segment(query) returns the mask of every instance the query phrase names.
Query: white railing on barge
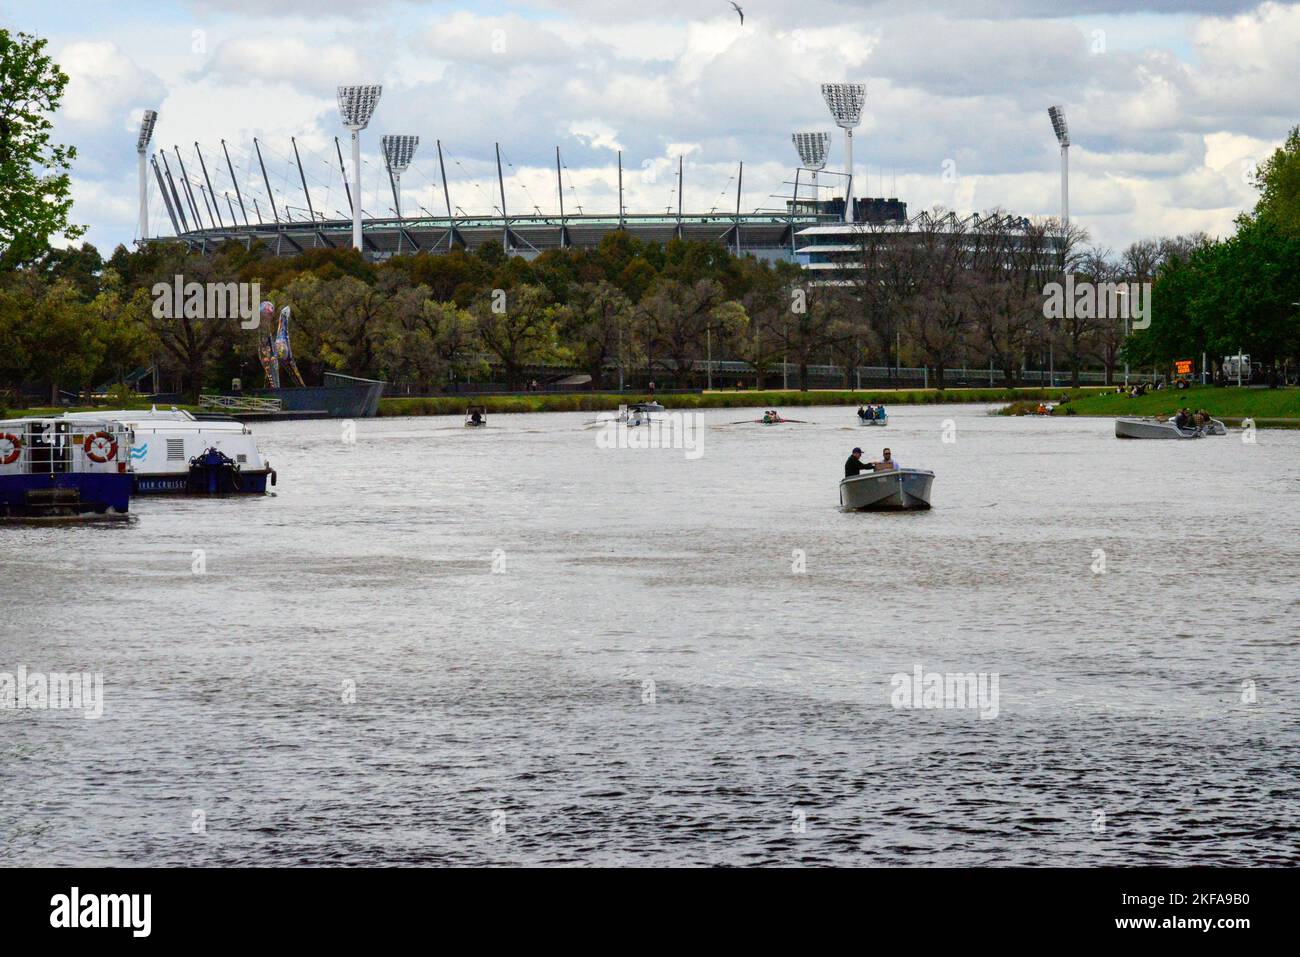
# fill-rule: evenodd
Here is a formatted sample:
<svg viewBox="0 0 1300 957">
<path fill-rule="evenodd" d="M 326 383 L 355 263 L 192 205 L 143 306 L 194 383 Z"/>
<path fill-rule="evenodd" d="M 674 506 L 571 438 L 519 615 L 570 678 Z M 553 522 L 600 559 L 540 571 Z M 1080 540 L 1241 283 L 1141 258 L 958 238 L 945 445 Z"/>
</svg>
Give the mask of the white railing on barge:
<svg viewBox="0 0 1300 957">
<path fill-rule="evenodd" d="M 198 400 L 201 408 L 215 410 L 248 413 L 278 413 L 283 411 L 283 400 L 276 398 L 269 398 L 249 396 L 201 395 Z"/>
</svg>

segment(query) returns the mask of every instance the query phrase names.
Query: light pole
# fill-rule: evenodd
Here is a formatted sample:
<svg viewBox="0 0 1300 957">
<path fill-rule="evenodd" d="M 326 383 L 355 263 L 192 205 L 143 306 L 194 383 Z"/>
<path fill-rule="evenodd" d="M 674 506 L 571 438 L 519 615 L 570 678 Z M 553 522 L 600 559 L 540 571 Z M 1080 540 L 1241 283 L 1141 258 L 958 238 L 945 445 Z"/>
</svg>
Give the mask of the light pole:
<svg viewBox="0 0 1300 957">
<path fill-rule="evenodd" d="M 1061 149 L 1061 217 L 1063 227 L 1068 228 L 1069 224 L 1068 179 L 1068 151 L 1071 144 L 1067 121 L 1062 106 L 1057 105 L 1049 108 L 1048 112 Z"/>
<path fill-rule="evenodd" d="M 825 168 L 829 149 L 830 134 L 825 132 L 792 133 L 792 140 L 799 156 L 802 166 L 811 172 L 814 191 L 814 204 L 817 198 L 816 189 L 818 172 Z M 797 207 L 798 195 L 798 174 L 796 180 L 794 200 Z"/>
<path fill-rule="evenodd" d="M 146 110 L 143 115 L 137 143 L 138 163 L 139 207 L 139 240 L 148 239 L 148 210 L 146 164 L 146 151 L 154 130 L 158 113 L 153 110 Z"/>
<path fill-rule="evenodd" d="M 360 131 L 367 128 L 382 92 L 382 85 L 344 85 L 337 88 L 338 107 L 344 125 L 351 134 L 354 182 L 357 194 L 353 203 L 353 247 L 359 251 L 363 251 L 362 226 Z"/>
<path fill-rule="evenodd" d="M 419 137 L 412 135 L 384 135 L 381 140 L 386 165 L 391 178 L 396 212 L 400 220 L 402 216 L 400 194 L 401 176 L 408 169 L 419 142 Z"/>
<path fill-rule="evenodd" d="M 836 124 L 845 130 L 846 148 L 846 169 L 848 177 L 846 192 L 844 222 L 854 222 L 853 203 L 853 129 L 860 124 L 866 95 L 865 85 L 857 83 L 823 83 L 821 87 L 822 94 Z"/>
</svg>

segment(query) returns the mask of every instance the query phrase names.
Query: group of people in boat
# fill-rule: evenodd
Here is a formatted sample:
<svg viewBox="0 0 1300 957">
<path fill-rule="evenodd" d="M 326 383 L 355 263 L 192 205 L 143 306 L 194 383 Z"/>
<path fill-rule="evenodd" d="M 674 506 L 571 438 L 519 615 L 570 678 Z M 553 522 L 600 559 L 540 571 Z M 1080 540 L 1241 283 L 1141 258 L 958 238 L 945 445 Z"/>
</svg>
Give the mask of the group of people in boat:
<svg viewBox="0 0 1300 957">
<path fill-rule="evenodd" d="M 1194 412 L 1185 407 L 1179 409 L 1172 419 L 1162 416 L 1157 416 L 1157 421 L 1172 421 L 1181 430 L 1189 430 L 1205 428 L 1211 424 L 1212 418 L 1208 411 L 1201 409 Z"/>
<path fill-rule="evenodd" d="M 888 471 L 901 468 L 897 461 L 892 458 L 891 450 L 887 448 L 883 449 L 881 461 L 865 462 L 862 459 L 863 452 L 862 448 L 855 447 L 845 464 L 845 478 L 854 477 L 866 471 Z"/>
<path fill-rule="evenodd" d="M 762 424 L 776 424 L 784 421 L 780 415 L 776 410 L 768 410 L 763 413 Z"/>
<path fill-rule="evenodd" d="M 860 406 L 857 412 L 858 418 L 862 421 L 878 421 L 887 419 L 887 414 L 883 405 L 868 404 L 865 406 Z"/>
</svg>

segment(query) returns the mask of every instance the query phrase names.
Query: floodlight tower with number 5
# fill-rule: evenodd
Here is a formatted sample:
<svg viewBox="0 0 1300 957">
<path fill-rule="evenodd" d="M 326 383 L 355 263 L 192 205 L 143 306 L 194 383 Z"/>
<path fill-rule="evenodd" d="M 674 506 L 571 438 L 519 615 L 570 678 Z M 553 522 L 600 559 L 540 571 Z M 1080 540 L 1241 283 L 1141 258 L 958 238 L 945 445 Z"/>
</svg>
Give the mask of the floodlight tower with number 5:
<svg viewBox="0 0 1300 957">
<path fill-rule="evenodd" d="M 155 127 L 158 114 L 153 110 L 146 110 L 143 115 L 137 143 L 138 164 L 139 202 L 139 240 L 148 239 L 148 215 L 146 161 L 146 151 Z"/>
<path fill-rule="evenodd" d="M 337 101 L 343 124 L 351 133 L 355 195 L 353 205 L 353 247 L 359 251 L 363 249 L 361 218 L 362 214 L 360 132 L 367 128 L 382 92 L 382 85 L 348 85 L 337 87 Z"/>
<path fill-rule="evenodd" d="M 860 124 L 866 95 L 865 85 L 857 83 L 824 83 L 821 87 L 823 96 L 836 124 L 845 130 L 846 146 L 846 170 L 848 177 L 845 205 L 845 222 L 854 222 L 853 201 L 853 129 Z"/>
</svg>

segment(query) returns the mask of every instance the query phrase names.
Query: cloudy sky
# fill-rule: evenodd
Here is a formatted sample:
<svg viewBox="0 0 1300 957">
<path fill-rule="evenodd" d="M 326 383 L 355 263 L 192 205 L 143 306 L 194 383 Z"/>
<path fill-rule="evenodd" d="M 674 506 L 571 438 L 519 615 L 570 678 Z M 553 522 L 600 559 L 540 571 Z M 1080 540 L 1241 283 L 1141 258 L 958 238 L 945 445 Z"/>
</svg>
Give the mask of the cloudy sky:
<svg viewBox="0 0 1300 957">
<path fill-rule="evenodd" d="M 1063 103 L 1071 126 L 1071 215 L 1102 245 L 1117 249 L 1138 238 L 1198 230 L 1220 235 L 1255 197 L 1247 173 L 1299 122 L 1300 4 L 1222 0 L 967 0 L 907 3 L 860 0 L 743 0 L 744 26 L 726 0 L 262 0 L 0 0 L 0 25 L 43 35 L 71 81 L 56 127 L 62 140 L 77 145 L 74 215 L 104 251 L 136 237 L 135 132 L 145 107 L 161 112 L 154 147 L 164 147 L 178 177 L 177 145 L 191 181 L 204 182 L 193 144 L 199 142 L 226 219 L 234 189 L 220 147 L 225 138 L 245 202 L 266 211 L 266 189 L 251 146 L 258 136 L 276 202 L 297 219 L 306 215 L 290 137 L 296 137 L 315 207 L 330 214 L 347 208 L 333 140 L 341 131 L 333 92 L 339 82 L 382 82 L 384 93 L 365 142 L 364 209 L 385 216 L 393 202 L 377 147 L 382 133 L 418 133 L 422 143 L 403 189 L 406 212 L 444 211 L 434 140 L 442 140 L 453 204 L 475 214 L 497 205 L 493 143 L 502 144 L 509 211 L 556 211 L 555 145 L 562 149 L 566 208 L 597 212 L 616 209 L 616 150 L 623 150 L 628 209 L 648 212 L 676 205 L 675 162 L 685 156 L 684 206 L 693 211 L 735 208 L 736 164 L 744 160 L 743 208 L 779 207 L 797 165 L 789 134 L 797 130 L 833 130 L 830 170 L 843 170 L 843 142 L 819 96 L 820 81 L 865 81 L 869 102 L 854 144 L 858 194 L 899 196 L 915 211 L 939 204 L 965 213 L 999 207 L 1029 216 L 1059 213 L 1059 157 L 1045 108 Z M 154 190 L 150 231 L 172 231 Z"/>
</svg>

